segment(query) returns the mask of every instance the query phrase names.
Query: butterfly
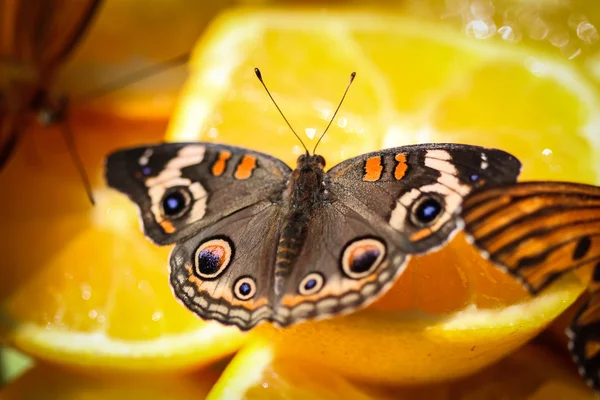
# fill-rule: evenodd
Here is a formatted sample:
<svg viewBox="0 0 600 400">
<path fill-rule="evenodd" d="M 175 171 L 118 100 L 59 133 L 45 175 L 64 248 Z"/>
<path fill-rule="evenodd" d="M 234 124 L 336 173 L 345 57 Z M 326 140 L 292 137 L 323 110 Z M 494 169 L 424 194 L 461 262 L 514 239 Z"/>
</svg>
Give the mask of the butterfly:
<svg viewBox="0 0 600 400">
<path fill-rule="evenodd" d="M 295 170 L 272 156 L 248 149 L 220 144 L 199 142 L 158 144 L 118 150 L 106 157 L 105 174 L 108 186 L 127 195 L 138 207 L 145 235 L 157 245 L 175 244 L 170 256 L 170 284 L 175 295 L 186 307 L 202 318 L 248 330 L 265 320 L 282 327 L 310 319 L 319 319 L 347 313 L 367 305 L 384 293 L 403 272 L 411 256 L 426 253 L 444 246 L 463 226 L 459 214 L 464 197 L 476 188 L 515 182 L 522 166 L 515 157 L 504 151 L 460 144 L 424 144 L 385 149 L 346 160 L 325 171 L 326 160 L 314 150 L 299 156 Z M 264 85 L 259 70 L 255 72 Z"/>
<path fill-rule="evenodd" d="M 577 313 L 567 331 L 570 341 L 569 347 L 573 360 L 579 366 L 579 371 L 593 389 L 600 393 L 600 187 L 590 185 L 562 182 L 521 182 L 516 184 L 502 185 L 475 191 L 466 197 L 463 204 L 462 216 L 467 237 L 480 251 L 483 256 L 517 279 L 532 295 L 536 295 L 561 276 L 578 269 L 586 268 L 591 270 L 589 289 L 590 300 Z"/>
<path fill-rule="evenodd" d="M 63 0 L 37 0 L 32 2 L 22 1 L 4 1 L 0 2 L 0 85 L 0 169 L 6 166 L 31 120 L 35 114 L 43 125 L 65 121 L 66 116 L 67 103 L 66 98 L 55 98 L 49 94 L 58 68 L 72 52 L 81 39 L 100 5 L 101 0 L 83 0 L 74 2 Z M 61 130 L 71 156 L 79 172 L 92 201 L 89 182 L 81 161 L 76 152 L 72 134 L 65 125 Z"/>
</svg>

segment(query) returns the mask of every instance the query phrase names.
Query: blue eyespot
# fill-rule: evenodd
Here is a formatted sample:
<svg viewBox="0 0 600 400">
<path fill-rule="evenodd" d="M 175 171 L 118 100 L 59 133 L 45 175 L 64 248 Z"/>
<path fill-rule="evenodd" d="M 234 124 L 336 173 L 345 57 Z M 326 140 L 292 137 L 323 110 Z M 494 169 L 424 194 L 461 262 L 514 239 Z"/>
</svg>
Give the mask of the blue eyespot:
<svg viewBox="0 0 600 400">
<path fill-rule="evenodd" d="M 257 288 L 254 279 L 248 276 L 244 276 L 237 279 L 234 285 L 233 291 L 236 298 L 240 300 L 248 300 L 254 297 L 256 293 Z"/>
<path fill-rule="evenodd" d="M 175 218 L 183 215 L 187 211 L 191 198 L 190 193 L 184 188 L 178 188 L 167 193 L 163 198 L 161 203 L 162 207 L 163 213 L 166 217 Z"/>
<path fill-rule="evenodd" d="M 239 288 L 239 293 L 243 295 L 241 296 L 247 296 L 251 291 L 251 285 L 245 282 L 241 284 Z"/>
<path fill-rule="evenodd" d="M 306 282 L 305 286 L 304 286 L 306 290 L 310 290 L 314 288 L 317 284 L 317 281 L 314 279 L 310 279 L 310 280 Z"/>
<path fill-rule="evenodd" d="M 425 224 L 431 223 L 433 221 L 438 217 L 442 210 L 441 204 L 436 200 L 432 198 L 428 198 L 421 202 L 420 202 L 415 211 L 415 217 L 418 223 Z"/>
<path fill-rule="evenodd" d="M 318 292 L 323 288 L 325 281 L 323 276 L 319 273 L 315 272 L 311 272 L 305 276 L 298 287 L 299 294 L 307 296 L 312 295 Z"/>
<path fill-rule="evenodd" d="M 146 167 L 142 169 L 142 174 L 146 176 L 150 175 L 151 173 L 151 169 L 150 167 Z"/>
<path fill-rule="evenodd" d="M 477 174 L 473 174 L 470 176 L 470 180 L 473 182 L 475 182 L 479 180 L 479 175 Z"/>
<path fill-rule="evenodd" d="M 202 276 L 215 274 L 219 271 L 220 267 L 223 263 L 224 258 L 223 255 L 211 248 L 209 248 L 198 252 L 197 257 L 197 268 L 199 272 Z"/>
</svg>

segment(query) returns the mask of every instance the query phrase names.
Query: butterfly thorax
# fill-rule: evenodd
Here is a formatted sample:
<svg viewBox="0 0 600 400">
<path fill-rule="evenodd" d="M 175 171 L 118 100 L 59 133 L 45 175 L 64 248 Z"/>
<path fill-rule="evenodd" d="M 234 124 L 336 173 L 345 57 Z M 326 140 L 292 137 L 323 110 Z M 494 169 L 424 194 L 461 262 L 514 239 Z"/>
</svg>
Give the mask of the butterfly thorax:
<svg viewBox="0 0 600 400">
<path fill-rule="evenodd" d="M 297 161 L 297 167 L 292 173 L 286 189 L 284 200 L 287 204 L 285 216 L 278 246 L 275 270 L 275 294 L 283 293 L 283 287 L 286 278 L 290 273 L 300 253 L 306 237 L 308 224 L 316 209 L 324 206 L 331 201 L 327 177 L 324 171 L 325 161 L 323 157 L 318 155 L 301 155 Z"/>
</svg>

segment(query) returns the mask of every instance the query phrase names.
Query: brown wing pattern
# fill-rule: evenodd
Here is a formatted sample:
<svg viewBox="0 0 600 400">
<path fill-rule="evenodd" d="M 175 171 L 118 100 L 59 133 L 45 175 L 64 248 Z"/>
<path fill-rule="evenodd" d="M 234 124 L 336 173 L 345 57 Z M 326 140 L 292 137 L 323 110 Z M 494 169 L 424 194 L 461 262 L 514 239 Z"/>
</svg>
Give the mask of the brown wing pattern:
<svg viewBox="0 0 600 400">
<path fill-rule="evenodd" d="M 465 222 L 465 231 L 468 237 L 484 256 L 515 277 L 533 294 L 537 294 L 557 278 L 575 269 L 588 268 L 592 271 L 589 287 L 591 297 L 589 302 L 579 311 L 567 333 L 571 339 L 570 350 L 579 371 L 593 389 L 600 393 L 600 187 L 581 184 L 557 182 L 524 182 L 513 185 L 501 186 L 474 193 L 465 200 L 462 214 Z"/>
</svg>

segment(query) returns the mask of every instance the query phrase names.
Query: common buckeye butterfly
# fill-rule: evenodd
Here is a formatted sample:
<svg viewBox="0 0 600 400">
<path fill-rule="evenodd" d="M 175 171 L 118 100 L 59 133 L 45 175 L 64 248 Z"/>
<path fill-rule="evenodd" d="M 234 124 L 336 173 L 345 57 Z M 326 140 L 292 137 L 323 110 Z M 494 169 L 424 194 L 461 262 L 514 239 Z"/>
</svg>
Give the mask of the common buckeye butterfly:
<svg viewBox="0 0 600 400">
<path fill-rule="evenodd" d="M 283 327 L 300 321 L 344 314 L 365 306 L 383 294 L 403 272 L 411 256 L 430 252 L 444 245 L 462 228 L 461 209 L 464 198 L 475 189 L 515 182 L 522 166 L 515 157 L 501 150 L 458 144 L 423 144 L 386 149 L 349 159 L 325 171 L 325 159 L 314 151 L 299 156 L 295 170 L 272 156 L 243 148 L 203 142 L 195 143 L 167 143 L 120 150 L 108 156 L 106 162 L 106 178 L 109 186 L 127 195 L 138 206 L 145 235 L 158 245 L 176 244 L 170 256 L 170 283 L 176 297 L 188 308 L 201 317 L 248 330 L 265 320 Z"/>
</svg>

